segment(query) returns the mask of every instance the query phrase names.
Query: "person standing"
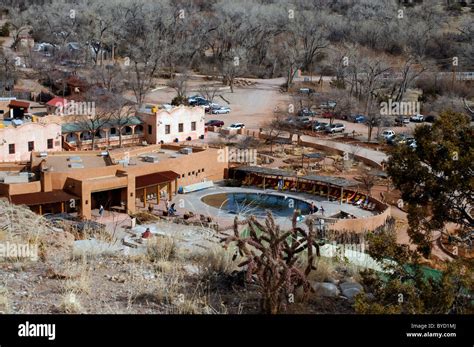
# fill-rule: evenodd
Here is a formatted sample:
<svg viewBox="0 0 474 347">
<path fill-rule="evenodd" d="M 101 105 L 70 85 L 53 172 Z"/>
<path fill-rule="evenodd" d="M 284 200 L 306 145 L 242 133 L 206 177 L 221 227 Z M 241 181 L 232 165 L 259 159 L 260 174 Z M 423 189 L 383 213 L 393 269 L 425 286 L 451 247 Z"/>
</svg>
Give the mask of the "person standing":
<svg viewBox="0 0 474 347">
<path fill-rule="evenodd" d="M 310 213 L 313 214 L 317 212 L 317 208 L 314 203 L 315 202 L 311 202 L 310 209 Z"/>
<path fill-rule="evenodd" d="M 104 214 L 104 209 L 103 205 L 100 205 L 99 210 L 99 214 L 101 218 Z"/>
<path fill-rule="evenodd" d="M 322 217 L 323 216 L 324 216 L 325 211 L 322 205 L 321 205 L 320 209 Z"/>
</svg>

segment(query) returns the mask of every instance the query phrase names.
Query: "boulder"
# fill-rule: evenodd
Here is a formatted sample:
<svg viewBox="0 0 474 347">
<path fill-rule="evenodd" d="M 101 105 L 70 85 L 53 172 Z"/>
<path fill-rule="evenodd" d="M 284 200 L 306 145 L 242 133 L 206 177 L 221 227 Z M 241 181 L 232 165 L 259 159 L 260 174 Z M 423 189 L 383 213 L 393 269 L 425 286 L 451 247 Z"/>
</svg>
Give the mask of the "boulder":
<svg viewBox="0 0 474 347">
<path fill-rule="evenodd" d="M 313 284 L 313 288 L 315 291 L 316 295 L 322 296 L 325 297 L 337 297 L 339 294 L 339 290 L 335 284 L 327 282 L 317 282 Z"/>
<path fill-rule="evenodd" d="M 346 297 L 350 300 L 353 300 L 356 295 L 363 291 L 363 289 L 362 285 L 356 282 L 345 282 L 340 284 L 341 292 L 342 290 L 342 295 Z"/>
</svg>

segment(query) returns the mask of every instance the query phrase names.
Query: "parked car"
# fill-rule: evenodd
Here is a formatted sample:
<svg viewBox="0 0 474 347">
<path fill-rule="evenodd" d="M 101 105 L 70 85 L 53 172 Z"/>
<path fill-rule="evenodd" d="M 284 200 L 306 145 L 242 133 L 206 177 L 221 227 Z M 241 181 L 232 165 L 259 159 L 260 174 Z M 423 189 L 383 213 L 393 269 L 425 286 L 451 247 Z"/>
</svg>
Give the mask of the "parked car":
<svg viewBox="0 0 474 347">
<path fill-rule="evenodd" d="M 321 116 L 323 117 L 321 118 L 335 118 L 335 114 L 331 112 L 323 112 Z"/>
<path fill-rule="evenodd" d="M 415 122 L 423 122 L 424 120 L 424 116 L 420 114 L 415 114 L 417 115 L 414 115 L 410 117 L 410 121 Z"/>
<path fill-rule="evenodd" d="M 387 144 L 392 145 L 397 145 L 406 143 L 408 136 L 409 135 L 403 134 L 396 134 L 392 136 L 391 136 L 386 139 L 387 140 Z"/>
<path fill-rule="evenodd" d="M 410 123 L 410 119 L 407 117 L 400 116 L 396 118 L 395 121 L 396 124 L 399 125 L 409 124 Z"/>
<path fill-rule="evenodd" d="M 230 113 L 230 108 L 225 106 L 221 106 L 216 108 L 215 107 L 211 108 L 211 113 L 214 114 L 226 114 Z"/>
<path fill-rule="evenodd" d="M 311 123 L 311 119 L 308 117 L 301 117 L 296 120 L 298 121 L 296 121 L 299 126 L 306 127 L 310 125 Z"/>
<path fill-rule="evenodd" d="M 315 90 L 311 88 L 304 87 L 299 89 L 299 93 L 304 94 L 311 94 L 315 92 Z"/>
<path fill-rule="evenodd" d="M 204 104 L 208 101 L 207 100 L 201 96 L 197 95 L 193 95 L 195 96 L 188 97 L 188 101 L 189 105 L 193 106 L 198 104 L 198 102 Z"/>
<path fill-rule="evenodd" d="M 424 122 L 432 123 L 434 122 L 436 118 L 435 117 L 434 115 L 427 115 L 424 120 L 426 121 Z"/>
<path fill-rule="evenodd" d="M 337 103 L 336 101 L 327 101 L 323 103 L 319 106 L 319 107 L 323 109 L 334 109 L 336 107 Z"/>
<path fill-rule="evenodd" d="M 242 123 L 234 123 L 232 124 L 225 129 L 229 130 L 237 130 L 245 128 L 245 125 Z"/>
<path fill-rule="evenodd" d="M 349 121 L 350 120 L 355 123 L 364 123 L 366 121 L 366 117 L 363 115 L 352 115 L 349 117 Z"/>
<path fill-rule="evenodd" d="M 335 119 L 344 120 L 348 120 L 349 116 L 346 114 L 342 114 L 336 113 L 335 115 Z"/>
<path fill-rule="evenodd" d="M 224 122 L 220 120 L 211 120 L 205 123 L 206 126 L 211 126 L 222 127 L 224 124 Z"/>
<path fill-rule="evenodd" d="M 416 139 L 414 138 L 408 138 L 406 142 L 407 146 L 413 149 L 416 149 L 417 147 Z"/>
<path fill-rule="evenodd" d="M 389 129 L 390 130 L 384 130 L 381 135 L 382 138 L 387 141 L 394 137 L 395 136 L 395 132 L 394 131 Z"/>
<path fill-rule="evenodd" d="M 324 122 L 315 122 L 313 125 L 313 130 L 316 131 L 324 131 L 328 125 L 328 123 Z"/>
<path fill-rule="evenodd" d="M 329 133 L 344 132 L 345 128 L 344 124 L 340 123 L 336 123 L 334 124 L 328 125 L 326 128 L 326 132 Z"/>
<path fill-rule="evenodd" d="M 303 108 L 298 112 L 298 116 L 303 117 L 311 117 L 315 116 L 315 112 L 307 108 Z"/>
</svg>

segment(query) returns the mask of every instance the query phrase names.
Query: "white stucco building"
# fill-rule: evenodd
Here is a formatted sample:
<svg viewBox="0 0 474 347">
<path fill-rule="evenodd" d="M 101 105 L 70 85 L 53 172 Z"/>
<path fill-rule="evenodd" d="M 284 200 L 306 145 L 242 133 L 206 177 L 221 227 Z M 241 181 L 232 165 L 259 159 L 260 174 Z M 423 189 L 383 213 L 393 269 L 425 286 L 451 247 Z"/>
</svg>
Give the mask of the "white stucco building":
<svg viewBox="0 0 474 347">
<path fill-rule="evenodd" d="M 61 138 L 61 125 L 54 123 L 44 124 L 29 122 L 18 126 L 11 125 L 0 128 L 0 162 L 25 162 L 30 160 L 32 151 L 62 151 Z"/>
<path fill-rule="evenodd" d="M 189 140 L 193 140 L 204 137 L 205 133 L 205 112 L 203 107 L 195 107 L 179 106 L 168 110 L 166 109 L 155 110 L 148 112 L 140 112 L 139 117 L 143 120 L 145 137 L 146 141 L 151 144 L 161 143 L 180 142 Z"/>
</svg>

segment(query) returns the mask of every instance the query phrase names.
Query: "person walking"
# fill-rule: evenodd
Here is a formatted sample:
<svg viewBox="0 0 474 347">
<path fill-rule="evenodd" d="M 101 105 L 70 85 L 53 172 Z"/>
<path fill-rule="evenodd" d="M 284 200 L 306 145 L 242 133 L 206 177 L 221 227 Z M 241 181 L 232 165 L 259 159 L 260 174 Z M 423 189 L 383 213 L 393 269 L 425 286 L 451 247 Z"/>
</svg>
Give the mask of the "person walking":
<svg viewBox="0 0 474 347">
<path fill-rule="evenodd" d="M 316 213 L 318 209 L 317 208 L 315 204 L 313 203 L 315 202 L 311 202 L 310 209 L 310 213 L 312 214 Z"/>
<path fill-rule="evenodd" d="M 324 216 L 325 211 L 322 205 L 321 205 L 320 209 L 322 217 L 323 216 Z"/>
</svg>

